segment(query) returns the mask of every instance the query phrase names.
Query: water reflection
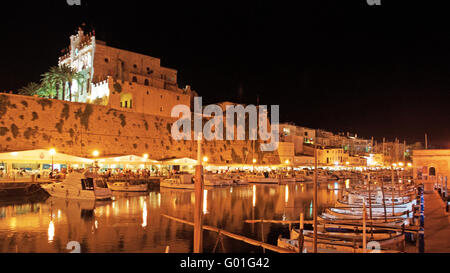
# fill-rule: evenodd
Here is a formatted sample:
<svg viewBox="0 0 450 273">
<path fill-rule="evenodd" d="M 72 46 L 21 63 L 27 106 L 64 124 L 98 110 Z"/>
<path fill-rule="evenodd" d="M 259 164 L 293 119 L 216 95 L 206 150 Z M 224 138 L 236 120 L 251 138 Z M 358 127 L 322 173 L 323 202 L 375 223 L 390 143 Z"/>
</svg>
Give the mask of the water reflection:
<svg viewBox="0 0 450 273">
<path fill-rule="evenodd" d="M 0 252 L 67 252 L 66 246 L 69 241 L 81 242 L 81 252 L 163 252 L 168 245 L 172 252 L 192 252 L 193 228 L 162 217 L 161 213 L 192 221 L 195 199 L 194 192 L 164 188 L 149 193 L 115 194 L 114 201 L 106 202 L 81 201 L 44 197 L 34 200 L 18 200 L 0 203 Z M 247 224 L 243 221 L 250 219 L 275 219 L 298 220 L 300 213 L 304 213 L 306 221 L 312 219 L 313 209 L 313 186 L 310 182 L 284 185 L 255 185 L 228 187 L 204 190 L 204 218 L 205 224 L 260 240 L 275 244 L 279 233 L 287 231 L 287 225 L 266 225 L 262 231 L 258 224 Z M 350 181 L 342 183 L 320 183 L 318 196 L 320 209 L 333 204 L 340 194 L 343 187 L 347 187 Z M 224 239 L 226 252 L 261 252 L 261 249 L 230 239 Z M 213 248 L 218 234 L 204 232 L 204 244 L 205 252 L 210 252 Z"/>
</svg>

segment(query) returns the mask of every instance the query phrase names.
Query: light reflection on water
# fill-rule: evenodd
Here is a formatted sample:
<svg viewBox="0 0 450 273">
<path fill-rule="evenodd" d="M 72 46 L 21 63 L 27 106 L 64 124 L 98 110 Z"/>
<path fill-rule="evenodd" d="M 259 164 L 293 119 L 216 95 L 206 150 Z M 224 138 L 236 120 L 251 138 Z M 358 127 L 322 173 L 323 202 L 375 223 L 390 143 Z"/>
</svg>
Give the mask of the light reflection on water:
<svg viewBox="0 0 450 273">
<path fill-rule="evenodd" d="M 161 216 L 165 214 L 192 221 L 195 198 L 193 191 L 163 189 L 141 194 L 115 193 L 115 201 L 99 202 L 68 200 L 44 196 L 29 200 L 0 201 L 0 252 L 36 252 L 40 253 L 67 252 L 66 246 L 69 241 L 78 241 L 81 245 L 81 252 L 150 252 L 164 252 L 169 245 L 171 252 L 192 252 L 193 227 L 173 221 Z M 273 219 L 298 220 L 300 213 L 304 213 L 306 221 L 312 219 L 313 186 L 310 182 L 284 185 L 254 185 L 209 189 L 204 191 L 204 224 L 216 227 L 238 234 L 260 240 L 262 230 L 260 224 L 248 224 L 243 221 L 250 219 Z M 319 208 L 332 206 L 341 193 L 339 189 L 347 187 L 348 182 L 343 184 L 332 182 L 319 184 Z M 265 242 L 275 244 L 279 235 L 288 236 L 288 226 L 265 224 L 263 229 Z M 263 250 L 225 237 L 224 242 L 226 252 L 261 252 Z M 205 230 L 204 235 L 204 252 L 212 252 L 218 235 Z"/>
</svg>

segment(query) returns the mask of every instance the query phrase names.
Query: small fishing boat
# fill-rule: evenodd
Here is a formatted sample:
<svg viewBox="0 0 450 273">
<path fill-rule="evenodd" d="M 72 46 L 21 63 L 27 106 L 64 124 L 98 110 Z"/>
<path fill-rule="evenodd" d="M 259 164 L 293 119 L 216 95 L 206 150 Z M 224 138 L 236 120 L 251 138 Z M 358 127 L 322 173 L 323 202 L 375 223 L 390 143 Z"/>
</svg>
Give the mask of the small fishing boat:
<svg viewBox="0 0 450 273">
<path fill-rule="evenodd" d="M 366 242 L 376 242 L 380 244 L 381 249 L 392 249 L 401 248 L 403 243 L 405 239 L 404 234 L 400 232 L 392 232 L 386 231 L 382 233 L 375 233 L 371 234 L 370 232 L 366 233 Z M 363 233 L 347 232 L 323 232 L 317 231 L 317 237 L 323 242 L 328 241 L 333 242 L 348 243 L 352 243 L 356 242 L 358 245 L 362 245 L 363 239 Z M 290 240 L 298 240 L 300 233 L 298 229 L 292 229 L 290 233 Z M 304 237 L 312 239 L 314 231 L 308 230 L 304 230 L 303 233 Z"/>
<path fill-rule="evenodd" d="M 193 190 L 195 187 L 193 175 L 187 174 L 181 174 L 179 175 L 174 175 L 173 177 L 164 179 L 160 182 L 160 187 L 170 188 L 179 189 L 189 189 Z"/>
<path fill-rule="evenodd" d="M 45 190 L 50 196 L 71 199 L 96 200 L 107 200 L 111 199 L 112 195 L 111 191 L 108 187 L 106 182 L 101 178 L 99 178 L 96 174 L 88 172 L 83 173 L 73 172 L 67 175 L 65 179 L 61 182 L 44 185 L 41 185 L 41 188 Z"/>
<path fill-rule="evenodd" d="M 318 253 L 364 253 L 364 249 L 357 243 L 342 241 L 335 241 L 335 242 L 328 240 L 318 239 L 317 244 L 317 249 Z M 299 252 L 299 240 L 292 240 L 279 237 L 277 242 L 277 246 L 283 248 L 288 249 L 292 251 Z M 305 236 L 304 240 L 302 252 L 313 252 L 313 239 L 306 237 Z M 397 253 L 400 251 L 390 250 L 380 250 L 379 253 Z M 367 253 L 373 250 L 367 249 Z"/>
<path fill-rule="evenodd" d="M 217 187 L 218 186 L 229 186 L 233 185 L 234 181 L 235 180 L 231 177 L 226 175 L 214 174 L 205 174 L 203 180 L 204 185 L 207 186 Z"/>
<path fill-rule="evenodd" d="M 249 183 L 271 184 L 280 184 L 281 182 L 281 177 L 271 176 L 267 173 L 263 174 L 265 175 L 250 175 L 246 177 L 246 181 Z"/>
<path fill-rule="evenodd" d="M 144 192 L 148 191 L 148 184 L 146 183 L 141 182 L 137 181 L 116 181 L 114 182 L 107 182 L 108 186 L 112 191 L 129 192 Z"/>
</svg>

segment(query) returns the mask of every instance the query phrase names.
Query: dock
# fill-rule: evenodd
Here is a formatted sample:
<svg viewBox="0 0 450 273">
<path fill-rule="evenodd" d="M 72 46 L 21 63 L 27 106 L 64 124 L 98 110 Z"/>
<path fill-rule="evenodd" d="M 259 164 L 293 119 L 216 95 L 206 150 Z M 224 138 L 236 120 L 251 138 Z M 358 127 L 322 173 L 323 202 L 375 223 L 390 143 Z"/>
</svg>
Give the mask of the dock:
<svg viewBox="0 0 450 273">
<path fill-rule="evenodd" d="M 450 253 L 450 214 L 446 210 L 446 204 L 434 188 L 434 181 L 432 182 L 424 181 L 425 190 L 424 191 L 424 203 L 425 211 L 424 209 L 425 221 L 425 253 Z"/>
</svg>

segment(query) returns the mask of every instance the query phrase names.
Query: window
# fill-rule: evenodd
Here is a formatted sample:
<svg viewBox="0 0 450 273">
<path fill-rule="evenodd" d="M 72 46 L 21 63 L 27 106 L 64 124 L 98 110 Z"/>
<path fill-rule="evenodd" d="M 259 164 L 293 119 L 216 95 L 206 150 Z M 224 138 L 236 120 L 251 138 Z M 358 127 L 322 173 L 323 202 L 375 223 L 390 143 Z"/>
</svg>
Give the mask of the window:
<svg viewBox="0 0 450 273">
<path fill-rule="evenodd" d="M 163 107 L 160 107 L 160 112 L 163 112 L 164 108 L 163 110 Z"/>
<path fill-rule="evenodd" d="M 108 63 L 110 61 L 108 60 L 110 59 L 106 58 L 104 59 L 105 63 Z"/>
<path fill-rule="evenodd" d="M 135 65 L 134 63 L 133 68 L 135 68 L 136 70 L 137 66 L 136 63 Z"/>
<path fill-rule="evenodd" d="M 145 79 L 144 85 L 148 86 L 149 84 L 149 80 L 147 79 Z"/>
<path fill-rule="evenodd" d="M 137 83 L 137 78 L 138 77 L 134 76 L 133 75 L 132 82 Z"/>
<path fill-rule="evenodd" d="M 180 96 L 177 96 L 177 101 L 181 100 L 180 99 Z"/>
<path fill-rule="evenodd" d="M 163 95 L 160 95 L 160 98 L 163 99 Z"/>
<path fill-rule="evenodd" d="M 120 99 L 120 107 L 123 108 L 127 108 L 131 109 L 133 105 L 132 101 L 133 97 L 131 94 L 127 93 L 123 94 L 121 94 Z"/>
<path fill-rule="evenodd" d="M 149 95 L 149 91 L 147 91 L 147 95 Z"/>
</svg>

